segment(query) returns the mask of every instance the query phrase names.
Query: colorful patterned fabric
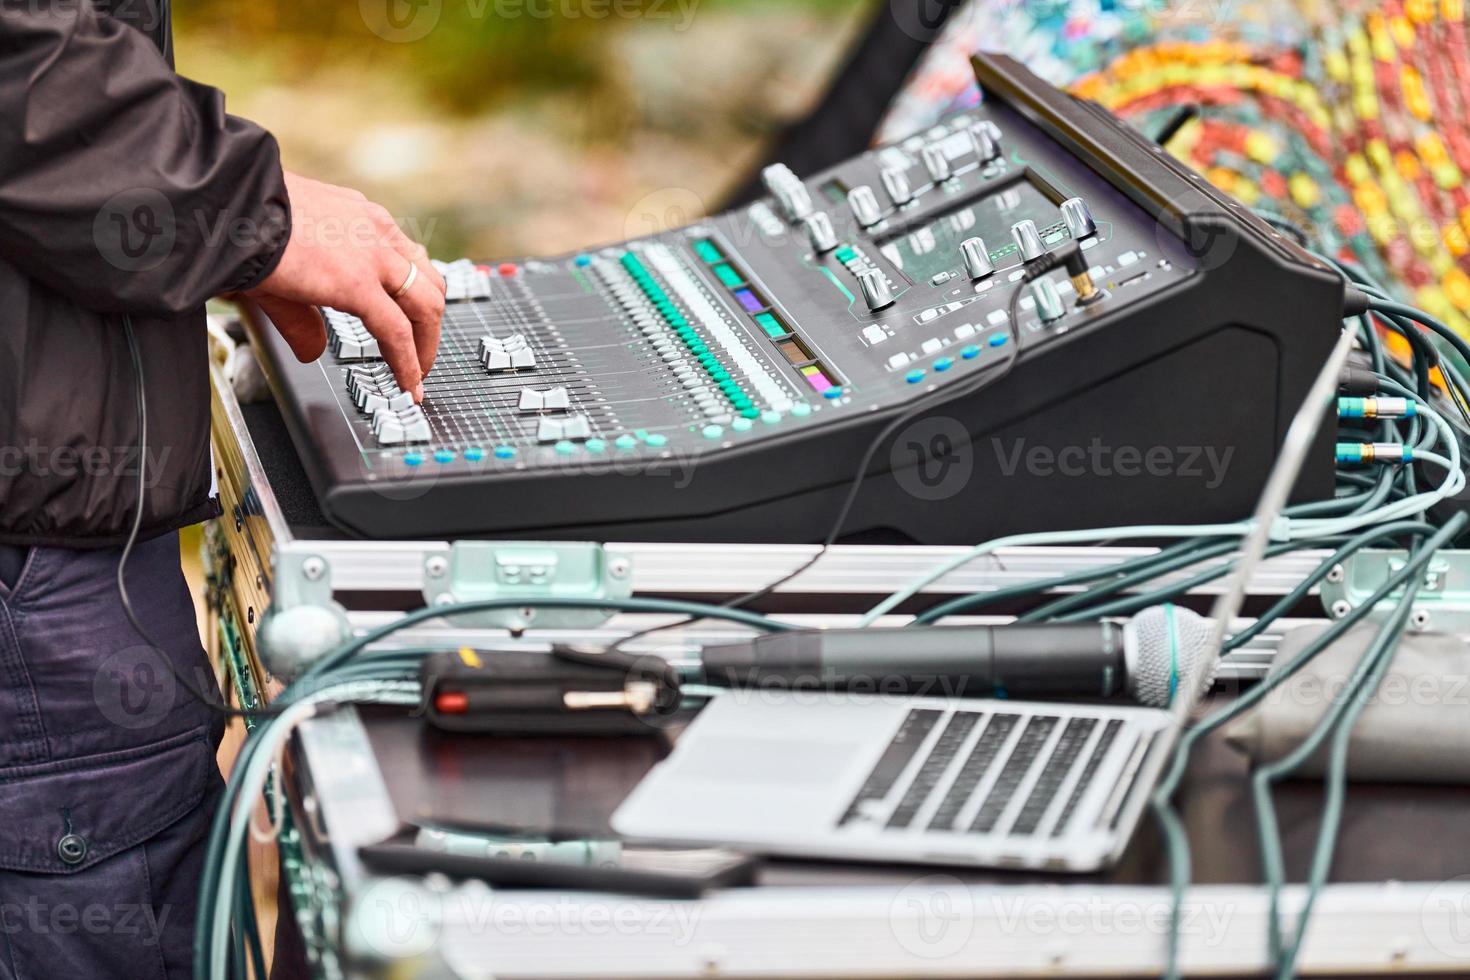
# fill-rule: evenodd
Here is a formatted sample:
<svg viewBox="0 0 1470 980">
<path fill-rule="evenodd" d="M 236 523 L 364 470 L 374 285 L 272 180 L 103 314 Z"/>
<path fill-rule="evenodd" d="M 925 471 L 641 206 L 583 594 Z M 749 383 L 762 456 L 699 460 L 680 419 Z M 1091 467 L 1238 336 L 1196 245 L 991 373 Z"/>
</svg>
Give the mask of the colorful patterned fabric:
<svg viewBox="0 0 1470 980">
<path fill-rule="evenodd" d="M 923 128 L 947 111 L 974 103 L 979 97 L 968 68 L 968 53 L 981 49 L 1005 51 L 1048 79 L 1106 106 L 1146 132 L 1155 132 L 1184 104 L 1198 107 L 1199 115 L 1170 138 L 1167 148 L 1225 190 L 1256 208 L 1277 213 L 1308 231 L 1321 249 L 1359 262 L 1415 303 L 1470 336 L 1470 201 L 1464 175 L 1470 167 L 1470 53 L 1463 0 L 1378 0 L 1374 2 L 1226 3 L 1222 0 L 1187 0 L 1181 5 L 992 0 L 974 3 L 956 14 L 893 105 L 879 135 L 884 140 Z"/>
</svg>

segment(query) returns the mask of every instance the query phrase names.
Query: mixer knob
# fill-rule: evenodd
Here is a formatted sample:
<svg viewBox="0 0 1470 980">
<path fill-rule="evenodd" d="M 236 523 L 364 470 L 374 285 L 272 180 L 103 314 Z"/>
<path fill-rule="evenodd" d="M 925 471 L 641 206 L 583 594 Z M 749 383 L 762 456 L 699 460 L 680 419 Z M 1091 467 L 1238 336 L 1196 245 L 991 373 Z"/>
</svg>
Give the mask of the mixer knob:
<svg viewBox="0 0 1470 980">
<path fill-rule="evenodd" d="M 838 241 L 829 215 L 825 212 L 818 211 L 805 218 L 804 227 L 808 241 L 814 252 L 820 255 L 837 248 Z"/>
<path fill-rule="evenodd" d="M 921 153 L 922 160 L 925 167 L 934 183 L 941 183 L 948 179 L 952 173 L 951 162 L 939 146 L 933 144 L 924 147 Z"/>
<path fill-rule="evenodd" d="M 761 174 L 763 184 L 771 194 L 779 197 L 779 190 L 793 183 L 799 183 L 799 179 L 789 167 L 782 163 L 778 163 L 763 168 Z"/>
<path fill-rule="evenodd" d="M 878 224 L 882 219 L 882 215 L 876 196 L 871 188 L 865 184 L 852 189 L 848 195 L 848 202 L 854 216 L 860 226 L 866 228 Z"/>
<path fill-rule="evenodd" d="M 990 275 L 995 271 L 983 239 L 976 237 L 964 240 L 961 244 L 961 251 L 966 271 L 970 279 L 977 280 Z"/>
<path fill-rule="evenodd" d="M 862 293 L 869 309 L 876 312 L 893 304 L 894 299 L 885 277 L 879 270 L 869 269 L 860 273 L 859 278 Z"/>
<path fill-rule="evenodd" d="M 1073 240 L 1080 240 L 1097 233 L 1097 226 L 1091 214 L 1090 209 L 1085 200 L 1080 197 L 1075 197 L 1062 202 L 1061 211 Z"/>
<path fill-rule="evenodd" d="M 907 203 L 913 199 L 913 192 L 905 170 L 898 168 L 889 168 L 882 171 L 881 178 L 884 188 L 894 205 L 901 206 Z"/>
<path fill-rule="evenodd" d="M 1065 306 L 1054 283 L 1048 277 L 1041 277 L 1032 282 L 1030 288 L 1040 320 L 1046 324 L 1061 318 L 1065 312 Z"/>
<path fill-rule="evenodd" d="M 1024 261 L 1028 262 L 1039 257 L 1044 254 L 1046 250 L 1034 221 L 1027 218 L 1011 226 L 1011 233 Z"/>
<path fill-rule="evenodd" d="M 1000 155 L 999 145 L 985 128 L 978 126 L 970 128 L 969 132 L 976 157 L 980 163 L 987 163 Z"/>
<path fill-rule="evenodd" d="M 788 219 L 794 222 L 802 219 L 813 212 L 813 204 L 807 188 L 798 180 L 787 185 L 775 193 Z"/>
</svg>

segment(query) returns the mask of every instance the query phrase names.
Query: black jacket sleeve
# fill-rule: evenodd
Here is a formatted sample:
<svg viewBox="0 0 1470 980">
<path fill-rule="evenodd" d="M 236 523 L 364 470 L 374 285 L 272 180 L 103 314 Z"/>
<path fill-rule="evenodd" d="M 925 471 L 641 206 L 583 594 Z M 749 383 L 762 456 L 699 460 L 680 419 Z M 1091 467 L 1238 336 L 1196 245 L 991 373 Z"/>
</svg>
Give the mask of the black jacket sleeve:
<svg viewBox="0 0 1470 980">
<path fill-rule="evenodd" d="M 176 75 L 145 33 L 97 12 L 89 0 L 0 0 L 0 255 L 34 279 L 95 311 L 172 316 L 200 307 L 211 296 L 254 286 L 274 269 L 290 232 L 289 204 L 274 137 L 253 124 L 225 113 L 222 93 Z"/>
</svg>

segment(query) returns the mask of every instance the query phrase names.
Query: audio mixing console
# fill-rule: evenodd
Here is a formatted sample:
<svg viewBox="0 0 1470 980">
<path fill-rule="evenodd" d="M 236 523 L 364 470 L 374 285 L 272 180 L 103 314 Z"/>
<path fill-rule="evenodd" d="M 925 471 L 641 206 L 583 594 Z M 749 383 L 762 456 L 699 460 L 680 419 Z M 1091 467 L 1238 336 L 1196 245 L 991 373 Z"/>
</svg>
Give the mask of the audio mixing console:
<svg viewBox="0 0 1470 980">
<path fill-rule="evenodd" d="M 780 165 L 766 168 L 766 198 L 678 230 L 567 256 L 483 265 L 462 261 L 442 266 L 450 287 L 442 345 L 421 406 L 399 391 L 360 321 L 329 310 L 330 352 L 314 365 L 299 365 L 272 329 L 255 330 L 273 386 L 325 515 L 348 533 L 373 537 L 518 536 L 707 540 L 816 541 L 826 533 L 869 442 L 917 399 L 962 393 L 903 426 L 877 454 L 846 527 L 934 543 L 966 543 L 1013 531 L 1146 522 L 1233 519 L 1249 514 L 1284 428 L 1339 331 L 1343 287 L 1334 274 L 1105 112 L 1054 90 L 1005 57 L 976 57 L 985 101 L 925 132 L 803 179 Z M 1075 245 L 1088 272 L 1022 279 L 1026 263 Z M 1303 495 L 1331 495 L 1334 465 L 1329 432 L 1298 488 Z"/>
</svg>

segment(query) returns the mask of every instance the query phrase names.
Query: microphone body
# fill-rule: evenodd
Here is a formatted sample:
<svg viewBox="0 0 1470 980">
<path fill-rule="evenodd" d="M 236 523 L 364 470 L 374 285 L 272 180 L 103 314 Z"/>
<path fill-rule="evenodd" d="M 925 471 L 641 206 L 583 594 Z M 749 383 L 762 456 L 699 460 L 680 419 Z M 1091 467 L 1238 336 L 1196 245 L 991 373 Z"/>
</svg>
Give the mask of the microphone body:
<svg viewBox="0 0 1470 980">
<path fill-rule="evenodd" d="M 1113 622 L 1086 623 L 795 631 L 762 635 L 744 643 L 705 647 L 702 654 L 705 681 L 715 686 L 866 690 L 878 693 L 941 696 L 1112 696 L 1123 692 L 1126 681 L 1126 629 Z"/>
</svg>

